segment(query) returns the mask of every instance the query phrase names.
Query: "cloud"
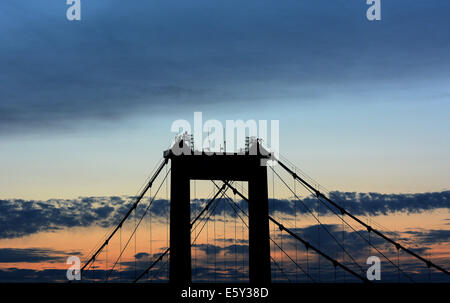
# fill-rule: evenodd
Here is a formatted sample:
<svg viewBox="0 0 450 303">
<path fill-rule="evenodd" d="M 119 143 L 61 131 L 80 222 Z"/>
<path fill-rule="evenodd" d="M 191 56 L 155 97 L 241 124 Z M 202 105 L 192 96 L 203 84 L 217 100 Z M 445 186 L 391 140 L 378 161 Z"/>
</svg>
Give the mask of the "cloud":
<svg viewBox="0 0 450 303">
<path fill-rule="evenodd" d="M 77 255 L 81 255 L 81 252 L 67 252 L 44 248 L 0 248 L 0 263 L 33 263 L 48 262 L 52 263 L 61 262 L 65 262 L 68 256 Z"/>
<path fill-rule="evenodd" d="M 67 282 L 66 274 L 67 270 L 61 269 L 52 269 L 38 270 L 28 269 L 10 268 L 5 269 L 0 269 L 0 282 L 6 283 L 17 282 L 23 283 L 24 282 Z"/>
<path fill-rule="evenodd" d="M 342 226 L 334 224 L 323 224 L 322 226 L 318 225 L 313 225 L 303 228 L 293 228 L 290 230 L 302 238 L 331 256 L 338 259 L 342 256 L 343 251 L 341 246 L 344 242 L 344 248 L 354 256 L 359 256 L 363 253 L 367 253 L 369 251 L 362 249 L 368 247 L 368 243 L 355 232 L 347 229 L 343 231 Z M 284 232 L 283 237 L 283 248 L 293 250 L 297 249 L 304 250 L 305 246 Z M 381 239 L 372 237 L 371 242 L 372 244 L 385 246 L 386 243 Z M 368 235 L 366 231 L 360 231 L 360 234 L 367 239 Z M 280 243 L 279 239 L 275 237 L 275 242 Z"/>
<path fill-rule="evenodd" d="M 164 199 L 156 199 L 158 200 L 154 200 L 151 207 L 151 215 L 157 218 L 166 218 L 169 216 L 169 212 L 170 210 L 169 205 L 170 205 L 168 201 Z"/>
<path fill-rule="evenodd" d="M 331 198 L 341 202 L 351 212 L 356 215 L 361 214 L 377 215 L 398 212 L 416 213 L 439 208 L 450 208 L 450 191 L 435 192 L 427 193 L 405 194 L 391 194 L 369 193 L 347 193 L 334 191 L 330 193 Z"/>
<path fill-rule="evenodd" d="M 354 232 L 347 229 L 343 232 L 340 225 L 332 224 L 327 224 L 320 227 L 316 225 L 291 229 L 296 233 L 332 257 L 341 260 L 343 254 L 342 249 L 325 230 L 325 228 L 342 243 L 342 237 L 345 237 L 345 248 L 364 269 L 368 267 L 364 264 L 368 255 L 378 255 L 382 261 L 383 282 L 396 282 L 398 274 L 396 268 L 391 265 L 377 252 L 373 249 L 369 251 L 368 244 L 364 241 Z M 197 254 L 192 271 L 195 281 L 228 280 L 247 279 L 248 261 L 248 244 L 243 240 L 245 244 L 227 245 L 198 244 L 194 246 L 207 255 Z M 13 248 L 2 248 L 0 252 L 0 263 L 11 263 L 24 262 L 28 263 L 49 262 L 64 262 L 67 255 L 80 254 L 76 252 L 66 252 L 42 248 L 17 249 Z M 20 269 L 11 267 L 0 269 L 0 282 L 65 282 L 66 270 L 42 270 Z M 156 253 L 151 255 L 146 252 L 140 252 L 135 255 L 136 261 L 122 261 L 120 275 L 117 266 L 110 276 L 110 281 L 131 281 L 159 257 L 160 253 Z M 277 281 L 283 281 L 288 277 L 293 281 L 309 282 L 308 278 L 286 257 L 281 261 L 279 249 L 275 249 L 272 255 L 278 265 L 272 264 L 273 279 Z M 328 282 L 334 282 L 335 270 L 331 263 L 323 258 L 318 259 L 317 255 L 310 249 L 308 257 L 309 274 L 317 281 Z M 411 232 L 401 233 L 402 241 L 413 238 L 413 242 L 419 245 L 434 245 L 449 241 L 448 231 L 430 230 L 429 231 Z M 291 237 L 284 233 L 282 238 L 275 236 L 271 237 L 295 260 L 306 270 L 306 252 L 304 246 Z M 420 262 L 402 255 L 401 266 L 415 281 L 428 281 L 430 274 L 424 265 Z M 167 274 L 167 258 L 152 269 L 148 276 L 155 282 L 165 281 Z M 395 263 L 396 253 L 392 246 L 380 238 L 372 237 L 371 242 Z M 82 278 L 86 281 L 102 281 L 107 273 L 102 265 L 98 265 L 94 270 L 85 271 Z M 344 279 L 342 270 L 337 269 L 337 281 L 356 281 L 348 273 Z M 445 275 L 436 272 L 431 273 L 433 281 L 447 282 Z M 444 267 L 448 266 L 448 259 L 436 257 L 434 261 Z M 345 264 L 357 272 L 359 268 L 346 256 Z M 417 252 L 422 253 L 427 250 L 413 249 Z M 230 243 L 233 239 L 225 239 L 224 243 Z M 283 273 L 279 272 L 278 266 L 283 267 Z M 401 279 L 406 282 L 406 277 L 402 274 Z M 363 231 L 362 235 L 367 238 L 367 232 Z M 142 281 L 147 281 L 147 275 Z M 219 243 L 224 239 L 217 239 Z M 293 252 L 297 250 L 299 255 Z"/>
<path fill-rule="evenodd" d="M 139 252 L 141 253 L 137 253 L 135 256 L 136 259 L 140 259 L 149 258 L 150 256 L 150 254 L 145 252 Z"/>
<path fill-rule="evenodd" d="M 239 244 L 234 244 L 232 245 L 226 246 L 224 249 L 226 253 L 230 255 L 237 254 L 246 254 L 248 250 L 248 243 L 247 245 Z"/>
<path fill-rule="evenodd" d="M 220 254 L 223 248 L 217 245 L 209 244 L 194 244 L 193 247 L 195 247 L 202 251 L 207 255 L 213 255 Z"/>
<path fill-rule="evenodd" d="M 368 242 L 369 236 L 367 230 L 361 229 L 351 230 L 347 225 L 343 231 L 342 225 L 334 224 L 323 224 L 321 225 L 313 225 L 302 228 L 290 228 L 293 232 L 316 247 L 334 257 L 339 259 L 343 251 L 341 245 L 354 257 L 358 259 L 362 254 L 365 259 L 369 254 L 369 246 Z M 432 246 L 450 243 L 450 230 L 424 230 L 422 231 L 411 231 L 399 232 L 395 234 L 395 239 L 413 251 L 420 254 L 428 253 Z M 374 245 L 386 255 L 392 258 L 396 256 L 396 250 L 394 246 L 371 232 L 370 239 L 370 243 Z M 297 241 L 287 234 L 283 234 L 283 245 L 288 249 L 304 249 L 303 244 Z M 391 237 L 394 235 L 388 232 L 382 232 Z M 373 248 L 370 253 L 379 255 Z M 276 241 L 279 242 L 279 238 L 274 237 Z"/>
<path fill-rule="evenodd" d="M 129 208 L 131 202 L 127 202 L 117 197 L 110 197 L 106 198 L 100 197 L 95 198 L 91 197 L 72 200 L 63 200 L 53 199 L 45 201 L 13 199 L 11 200 L 0 200 L 0 238 L 13 238 L 31 234 L 43 231 L 54 231 L 66 227 L 70 227 L 89 226 L 94 224 L 105 227 L 110 226 L 119 217 L 123 216 L 124 211 Z"/>
<path fill-rule="evenodd" d="M 55 231 L 65 228 L 77 227 L 98 226 L 107 228 L 119 223 L 131 206 L 135 197 L 125 197 L 113 196 L 109 197 L 84 197 L 72 200 L 66 199 L 51 199 L 46 201 L 14 199 L 0 200 L 0 238 L 15 238 L 42 232 Z M 429 193 L 411 194 L 350 193 L 346 192 L 332 192 L 331 196 L 343 206 L 355 215 L 369 215 L 373 216 L 395 212 L 416 213 L 441 208 L 450 208 L 450 191 Z M 246 201 L 237 201 L 233 209 L 226 199 L 216 199 L 217 206 L 214 211 L 216 217 L 212 216 L 209 220 L 223 220 L 223 214 L 226 220 L 237 218 L 237 212 L 241 217 L 245 217 L 237 207 L 238 205 L 244 212 L 248 211 Z M 275 200 L 269 199 L 270 214 L 278 213 L 283 215 L 292 216 L 296 210 L 300 215 L 308 214 L 306 210 L 299 202 L 291 200 Z M 163 198 L 154 201 L 150 209 L 150 213 L 157 222 L 165 222 L 169 213 L 169 202 Z M 309 196 L 301 199 L 312 211 L 318 211 L 323 215 L 332 214 L 327 208 L 319 205 L 314 197 Z M 206 200 L 200 199 L 192 202 L 193 218 L 206 204 Z M 137 208 L 137 217 L 142 216 L 148 204 L 148 199 L 144 199 Z"/>
<path fill-rule="evenodd" d="M 332 191 L 330 194 L 331 199 L 354 215 L 366 215 L 375 216 L 398 212 L 411 213 L 419 213 L 440 208 L 450 208 L 450 191 L 435 192 L 427 193 L 405 194 L 360 193 Z M 325 202 L 325 204 L 319 203 L 315 197 L 311 196 L 307 196 L 301 199 L 302 203 L 291 200 L 272 200 L 269 204 L 272 212 L 279 212 L 285 214 L 292 214 L 296 211 L 303 214 L 309 213 L 304 204 L 312 211 L 316 211 L 323 215 L 331 214 L 332 212 L 326 205 L 330 206 L 333 211 L 340 213 L 337 209 Z"/>
<path fill-rule="evenodd" d="M 41 232 L 56 231 L 64 228 L 93 226 L 108 227 L 118 224 L 130 208 L 136 197 L 128 196 L 121 197 L 113 196 L 110 197 L 84 197 L 72 200 L 66 199 L 51 199 L 46 201 L 14 199 L 6 200 L 0 200 L 0 238 L 14 238 Z M 155 200 L 150 212 L 157 221 L 166 219 L 168 212 L 168 202 L 165 200 Z M 142 216 L 148 204 L 149 198 L 142 200 L 137 209 L 137 217 Z"/>
<path fill-rule="evenodd" d="M 322 225 L 313 225 L 301 228 L 290 228 L 293 232 L 332 258 L 342 262 L 345 248 L 345 265 L 359 273 L 367 268 L 365 262 L 369 256 L 378 256 L 382 263 L 383 281 L 388 282 L 396 281 L 398 272 L 396 267 L 389 262 L 384 256 L 390 259 L 392 263 L 397 264 L 397 251 L 393 245 L 372 233 L 370 237 L 370 243 L 378 249 L 371 247 L 367 241 L 369 237 L 367 230 L 352 231 L 347 226 L 344 231 L 341 224 L 324 224 Z M 416 253 L 423 255 L 430 252 L 431 246 L 442 245 L 450 243 L 450 230 L 426 230 L 418 232 L 402 232 L 397 234 L 395 239 Z M 416 281 L 428 281 L 428 271 L 424 263 L 401 251 L 401 269 Z M 289 252 L 291 257 L 298 255 L 298 259 L 304 265 L 306 254 L 306 247 L 287 233 L 273 235 L 273 240 L 282 246 L 284 250 Z M 326 280 L 333 279 L 334 269 L 330 262 L 321 257 L 320 262 L 317 254 L 311 248 L 308 253 L 310 271 L 317 277 L 319 266 L 322 272 L 321 277 Z M 433 251 L 433 262 L 445 268 L 448 267 L 448 260 Z M 435 275 L 434 281 L 447 281 L 446 276 L 441 273 Z M 402 272 L 401 277 L 402 281 L 411 282 Z M 290 270 L 296 270 L 292 266 Z"/>
<path fill-rule="evenodd" d="M 355 92 L 360 85 L 362 91 L 382 79 L 388 81 L 395 79 L 430 79 L 448 74 L 444 67 L 450 64 L 447 54 L 450 49 L 450 43 L 441 37 L 448 37 L 450 25 L 446 13 L 450 4 L 425 2 L 418 4 L 405 0 L 386 3 L 383 8 L 383 21 L 375 25 L 365 20 L 366 3 L 355 1 L 343 3 L 322 0 L 306 2 L 292 1 L 250 1 L 244 9 L 239 1 L 227 1 L 213 4 L 205 0 L 184 3 L 168 1 L 136 3 L 113 0 L 91 2 L 84 9 L 82 22 L 69 22 L 63 17 L 67 7 L 63 1 L 47 1 L 36 3 L 24 0 L 2 5 L 0 33 L 2 40 L 0 52 L 0 135 L 24 133 L 45 129 L 64 129 L 86 125 L 85 121 L 108 123 L 142 114 L 157 115 L 193 107 L 234 103 L 240 105 L 275 100 L 290 102 L 294 99 L 298 102 L 310 100 L 330 88 Z"/>
<path fill-rule="evenodd" d="M 424 231 L 406 231 L 405 234 L 412 236 L 416 241 L 420 243 L 421 246 L 426 245 L 433 245 L 445 243 L 450 242 L 450 230 L 428 230 Z"/>
</svg>

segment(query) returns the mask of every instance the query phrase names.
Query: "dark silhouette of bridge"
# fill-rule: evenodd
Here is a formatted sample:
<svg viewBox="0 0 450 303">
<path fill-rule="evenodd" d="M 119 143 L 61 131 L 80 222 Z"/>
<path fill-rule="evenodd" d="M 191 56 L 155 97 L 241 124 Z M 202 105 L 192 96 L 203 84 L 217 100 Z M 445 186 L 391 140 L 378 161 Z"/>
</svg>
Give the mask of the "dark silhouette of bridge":
<svg viewBox="0 0 450 303">
<path fill-rule="evenodd" d="M 192 282 L 191 249 L 193 245 L 191 231 L 198 226 L 201 221 L 208 221 L 213 211 L 213 205 L 220 197 L 228 197 L 225 191 L 230 190 L 248 204 L 248 212 L 243 211 L 237 204 L 232 207 L 238 217 L 248 217 L 248 224 L 242 221 L 248 228 L 248 277 L 250 283 L 267 284 L 272 281 L 271 261 L 279 267 L 271 255 L 271 242 L 299 269 L 310 279 L 314 281 L 310 274 L 299 264 L 298 259 L 291 256 L 278 244 L 270 236 L 269 222 L 282 232 L 304 246 L 306 251 L 311 251 L 327 261 L 336 269 L 340 269 L 361 282 L 370 282 L 366 277 L 364 270 L 328 230 L 307 206 L 303 205 L 338 244 L 352 262 L 357 265 L 356 269 L 326 252 L 321 248 L 306 240 L 292 228 L 288 228 L 277 219 L 269 214 L 268 183 L 268 168 L 272 171 L 291 192 L 296 199 L 301 200 L 272 166 L 266 166 L 267 161 L 275 158 L 263 146 L 258 139 L 248 140 L 245 150 L 239 152 L 215 154 L 208 151 L 195 151 L 192 142 L 181 137 L 174 145 L 176 152 L 172 148 L 164 152 L 164 158 L 129 210 L 102 243 L 89 257 L 81 269 L 82 273 L 87 271 L 123 227 L 124 223 L 130 218 L 145 195 L 153 186 L 158 177 L 166 166 L 166 172 L 162 182 L 151 200 L 146 212 L 150 207 L 163 183 L 167 181 L 170 172 L 170 245 L 155 258 L 139 275 L 135 274 L 134 282 L 137 282 L 147 275 L 165 258 L 169 255 L 169 282 L 178 285 Z M 401 244 L 386 233 L 370 225 L 352 214 L 336 201 L 334 201 L 311 182 L 299 174 L 283 161 L 276 159 L 282 170 L 300 184 L 322 204 L 351 228 L 393 266 L 408 279 L 413 280 L 400 266 L 400 261 L 396 263 L 378 249 L 370 239 L 370 234 L 375 235 L 396 249 L 421 262 L 428 268 L 449 276 L 449 272 L 445 269 Z M 217 191 L 195 218 L 191 219 L 191 199 L 190 184 L 191 180 L 212 180 Z M 120 244 L 120 255 L 106 273 L 105 282 L 110 279 L 126 247 L 135 233 L 143 218 L 141 217 L 124 248 Z M 248 185 L 247 195 L 232 184 L 237 181 L 245 181 Z M 368 239 L 355 229 L 346 219 L 358 224 L 367 231 Z M 220 180 L 222 184 L 218 185 L 214 180 Z M 170 171 L 167 171 L 169 161 L 171 165 Z"/>
</svg>

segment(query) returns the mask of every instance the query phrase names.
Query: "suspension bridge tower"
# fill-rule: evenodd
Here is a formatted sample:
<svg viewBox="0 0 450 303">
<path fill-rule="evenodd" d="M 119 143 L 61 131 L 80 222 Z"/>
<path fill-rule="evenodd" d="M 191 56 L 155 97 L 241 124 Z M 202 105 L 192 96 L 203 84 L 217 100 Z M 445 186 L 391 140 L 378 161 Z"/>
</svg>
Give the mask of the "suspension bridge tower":
<svg viewBox="0 0 450 303">
<path fill-rule="evenodd" d="M 272 282 L 271 281 L 268 198 L 267 167 L 265 164 L 270 157 L 269 153 L 263 148 L 258 140 L 248 143 L 244 151 L 239 153 L 213 153 L 202 151 L 195 151 L 192 142 L 180 140 L 174 146 L 180 149 L 178 153 L 173 153 L 173 148 L 164 152 L 164 157 L 171 160 L 170 209 L 170 257 L 169 282 L 175 284 L 185 284 L 191 282 L 191 249 L 190 180 L 201 180 L 242 181 L 248 182 L 248 197 L 249 203 L 248 207 L 249 223 L 249 265 L 249 283 L 263 284 Z"/>
<path fill-rule="evenodd" d="M 136 241 L 134 253 L 135 263 L 135 276 L 133 282 L 137 282 L 150 273 L 153 268 L 170 252 L 169 273 L 169 282 L 174 285 L 185 285 L 192 282 L 191 263 L 191 229 L 196 227 L 195 223 L 222 192 L 222 197 L 229 188 L 244 201 L 248 203 L 248 212 L 241 210 L 248 218 L 248 224 L 242 221 L 248 228 L 248 261 L 249 283 L 262 285 L 271 283 L 271 271 L 270 240 L 305 274 L 309 280 L 316 282 L 309 273 L 308 252 L 313 251 L 321 258 L 329 261 L 334 268 L 336 281 L 336 269 L 339 268 L 353 277 L 365 283 L 370 283 L 363 268 L 330 231 L 289 186 L 272 166 L 268 166 L 272 171 L 293 194 L 296 202 L 300 203 L 315 219 L 321 228 L 330 236 L 343 251 L 343 261 L 346 254 L 352 261 L 352 265 L 334 258 L 317 246 L 269 215 L 268 194 L 267 161 L 275 159 L 260 143 L 258 139 L 246 140 L 246 147 L 241 153 L 223 151 L 215 152 L 193 149 L 193 138 L 185 133 L 182 137 L 178 137 L 172 148 L 164 152 L 164 158 L 125 215 L 97 249 L 89 257 L 80 270 L 80 274 L 92 268 L 95 274 L 94 264 L 103 251 L 106 269 L 105 281 L 117 275 L 120 282 L 122 272 L 120 267 L 122 256 L 133 236 L 136 240 L 136 231 L 156 197 L 160 188 L 167 180 L 169 171 L 167 171 L 158 189 L 151 199 L 140 220 L 136 222 L 137 206 L 170 160 L 171 164 L 170 231 L 170 244 L 138 277 L 136 273 Z M 370 248 L 375 250 L 397 269 L 398 281 L 401 273 L 414 283 L 413 278 L 400 268 L 400 251 L 423 263 L 429 270 L 433 269 L 450 276 L 448 270 L 421 256 L 412 250 L 404 246 L 383 232 L 369 225 L 348 211 L 328 195 L 321 192 L 318 186 L 314 186 L 305 179 L 311 179 L 303 174 L 297 175 L 295 165 L 293 170 L 277 158 L 278 166 L 294 178 L 295 182 L 299 183 L 320 203 L 324 205 L 343 222 L 343 234 L 345 222 Z M 190 198 L 190 180 L 219 180 L 224 185 L 219 189 L 193 221 L 191 221 Z M 291 258 L 270 236 L 269 229 L 269 221 L 280 229 L 280 238 L 282 231 L 305 246 L 307 270 L 303 270 L 296 259 Z M 370 239 L 372 233 L 397 249 L 397 265 L 390 259 L 388 254 L 383 254 Z M 113 265 L 108 268 L 108 247 L 114 236 L 118 234 L 120 253 Z M 135 227 L 124 247 L 122 247 L 122 231 L 125 221 L 131 217 L 134 210 Z M 243 181 L 248 183 L 248 191 L 245 195 L 232 185 L 233 181 Z M 344 219 L 344 215 L 361 226 L 363 231 L 356 229 Z M 364 235 L 363 230 L 367 230 L 367 239 Z M 118 272 L 116 266 L 120 266 Z M 431 282 L 431 270 L 429 276 Z M 283 273 L 282 267 L 278 266 Z"/>
</svg>

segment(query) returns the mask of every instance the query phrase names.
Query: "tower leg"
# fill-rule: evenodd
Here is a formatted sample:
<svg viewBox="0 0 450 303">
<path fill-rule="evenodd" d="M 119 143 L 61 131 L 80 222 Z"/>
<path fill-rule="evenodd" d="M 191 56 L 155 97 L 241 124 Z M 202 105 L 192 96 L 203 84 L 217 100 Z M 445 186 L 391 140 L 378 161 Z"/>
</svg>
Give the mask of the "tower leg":
<svg viewBox="0 0 450 303">
<path fill-rule="evenodd" d="M 169 281 L 171 284 L 180 285 L 191 282 L 191 249 L 190 226 L 190 179 L 185 175 L 185 171 L 182 166 L 178 165 L 173 160 L 171 171 L 171 190 L 170 213 L 170 258 Z"/>
<path fill-rule="evenodd" d="M 270 252 L 269 233 L 268 191 L 267 176 L 267 167 L 263 166 L 259 166 L 255 171 L 249 181 L 249 204 L 248 208 L 249 212 L 249 277 L 250 283 L 257 284 L 266 284 L 271 282 Z"/>
</svg>

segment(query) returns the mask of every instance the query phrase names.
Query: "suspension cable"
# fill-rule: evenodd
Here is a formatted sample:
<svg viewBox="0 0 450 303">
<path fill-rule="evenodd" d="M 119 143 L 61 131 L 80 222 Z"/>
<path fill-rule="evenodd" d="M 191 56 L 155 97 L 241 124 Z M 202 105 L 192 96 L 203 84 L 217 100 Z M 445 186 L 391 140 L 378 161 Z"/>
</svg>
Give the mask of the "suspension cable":
<svg viewBox="0 0 450 303">
<path fill-rule="evenodd" d="M 417 254 L 395 241 L 390 238 L 371 226 L 365 223 L 332 200 L 324 195 L 319 190 L 315 188 L 302 178 L 295 173 L 284 164 L 282 162 L 278 161 L 282 168 L 307 187 L 318 197 L 325 199 L 325 201 L 332 205 L 336 208 L 343 214 L 347 215 L 355 221 L 364 226 L 369 232 L 372 231 L 379 236 L 396 247 L 397 249 L 401 249 L 406 252 L 410 255 L 420 260 L 425 263 L 429 267 L 433 267 L 438 270 L 450 276 L 450 272 L 429 260 Z"/>
<path fill-rule="evenodd" d="M 368 279 L 360 275 L 338 261 L 329 256 L 294 233 L 289 229 L 285 227 L 280 223 L 270 216 L 268 216 L 268 219 L 274 223 L 281 229 L 282 229 L 297 240 L 303 243 L 307 249 L 310 248 L 331 262 L 336 266 L 338 266 L 358 278 L 364 282 L 370 282 Z M 248 198 L 242 195 L 236 188 L 231 185 L 226 181 L 222 181 L 226 184 L 234 191 L 244 200 L 248 202 L 249 202 Z"/>
<path fill-rule="evenodd" d="M 319 219 L 311 210 L 292 190 L 289 186 L 273 168 L 271 167 L 272 170 L 285 185 L 295 196 L 296 198 L 305 208 L 319 224 L 320 226 L 324 228 L 324 229 L 333 240 L 342 248 L 343 252 L 347 254 L 353 262 L 354 264 L 358 266 L 362 274 L 363 272 L 364 274 L 364 270 L 361 265 L 357 262 L 356 261 L 345 248 L 329 230 L 325 225 L 323 225 Z"/>
<path fill-rule="evenodd" d="M 368 243 L 369 245 L 369 250 L 371 246 L 392 265 L 405 275 L 411 282 L 415 282 L 413 278 L 411 277 L 396 264 L 387 256 L 382 252 L 371 242 L 370 237 L 370 231 L 368 231 L 368 233 L 369 239 L 366 239 L 363 235 L 344 219 L 343 215 L 339 215 L 337 212 L 321 199 L 320 198 L 315 196 L 320 203 L 322 204 L 335 215 L 339 218 L 355 233 L 362 239 Z"/>
<path fill-rule="evenodd" d="M 161 261 L 164 256 L 170 251 L 170 247 L 168 247 L 153 263 L 136 278 L 133 283 L 135 283 L 138 281 L 146 274 L 160 261 Z M 192 227 L 203 214 L 208 210 L 210 206 L 216 199 L 219 194 L 220 194 L 221 190 L 220 189 L 208 203 L 205 207 L 193 221 L 190 225 L 192 229 Z M 229 186 L 225 184 L 222 187 L 222 191 L 225 190 L 226 186 Z M 197 238 L 200 233 L 201 231 L 197 234 Z M 203 224 L 202 230 L 203 229 L 204 225 Z M 195 242 L 196 238 L 195 240 L 194 238 L 194 244 Z M 198 225 L 197 226 L 193 228 L 195 229 Z"/>
<path fill-rule="evenodd" d="M 272 242 L 295 264 L 297 268 L 301 270 L 309 279 L 315 283 L 317 283 L 312 277 L 309 273 L 308 273 L 294 260 L 287 254 L 285 250 L 280 247 L 271 237 L 269 237 Z"/>
<path fill-rule="evenodd" d="M 132 233 L 128 239 L 118 258 L 116 260 L 113 266 L 109 272 L 106 278 L 106 282 L 108 280 L 118 261 L 121 257 L 128 246 L 128 245 L 135 234 L 137 230 L 143 219 L 147 213 L 156 197 L 163 184 L 164 184 L 170 171 L 171 170 L 168 170 L 163 180 L 159 186 L 155 194 L 149 203 L 149 204 L 141 217 L 135 227 Z"/>
<path fill-rule="evenodd" d="M 288 276 L 281 267 L 275 260 L 271 255 L 270 258 L 274 264 L 275 264 L 282 274 L 286 277 L 289 282 L 291 282 L 291 281 Z"/>
<path fill-rule="evenodd" d="M 132 212 L 137 206 L 147 191 L 147 190 L 151 188 L 155 180 L 158 176 L 162 170 L 164 166 L 168 163 L 168 159 L 164 159 L 163 161 L 158 168 L 147 184 L 141 192 L 136 200 L 123 218 L 113 231 L 107 238 L 97 251 L 95 252 L 83 266 L 80 271 L 80 273 L 82 273 L 84 269 L 88 266 L 103 249 L 109 242 L 110 240 L 115 234 L 122 226 L 124 222 L 125 222 Z"/>
</svg>

